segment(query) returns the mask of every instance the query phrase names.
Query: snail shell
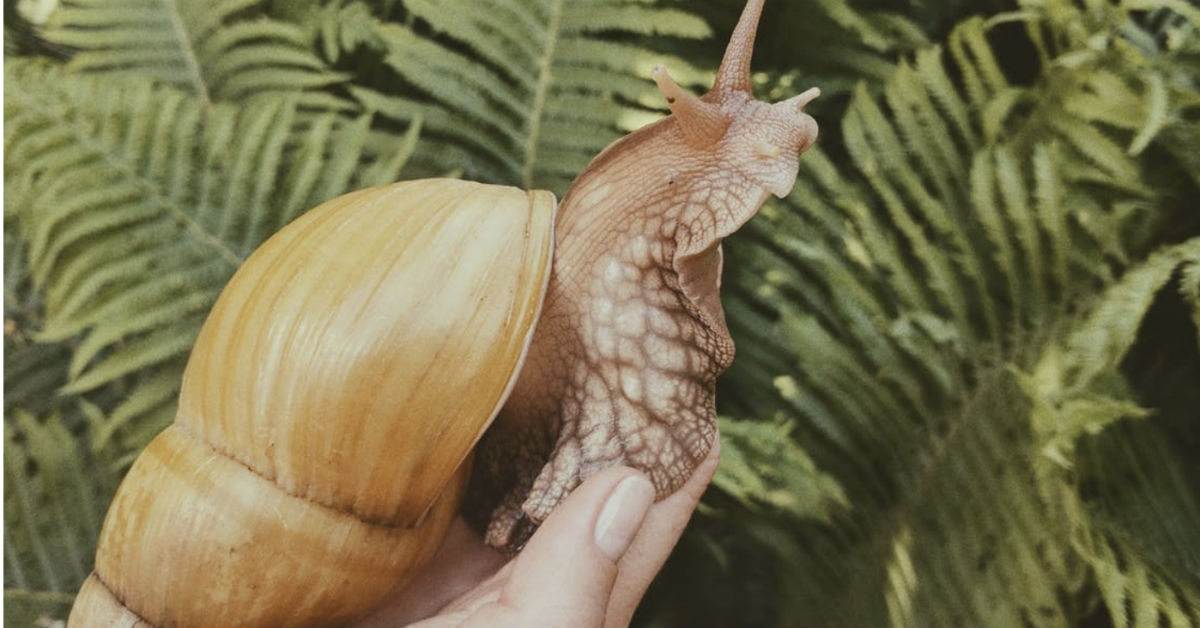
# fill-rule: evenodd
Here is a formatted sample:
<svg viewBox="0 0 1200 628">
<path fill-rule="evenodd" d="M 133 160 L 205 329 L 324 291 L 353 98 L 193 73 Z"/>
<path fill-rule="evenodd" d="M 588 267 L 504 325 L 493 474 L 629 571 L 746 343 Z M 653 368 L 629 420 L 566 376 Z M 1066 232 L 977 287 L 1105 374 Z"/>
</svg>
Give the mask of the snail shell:
<svg viewBox="0 0 1200 628">
<path fill-rule="evenodd" d="M 457 508 L 469 471 L 469 452 L 508 396 L 532 336 L 550 271 L 555 204 L 551 193 L 433 178 L 353 192 L 319 205 L 271 238 L 245 262 L 219 297 L 199 336 L 185 372 L 176 421 L 140 455 L 120 487 L 104 522 L 93 574 L 84 582 L 68 625 L 327 625 L 349 622 L 365 613 L 435 552 Z"/>
</svg>

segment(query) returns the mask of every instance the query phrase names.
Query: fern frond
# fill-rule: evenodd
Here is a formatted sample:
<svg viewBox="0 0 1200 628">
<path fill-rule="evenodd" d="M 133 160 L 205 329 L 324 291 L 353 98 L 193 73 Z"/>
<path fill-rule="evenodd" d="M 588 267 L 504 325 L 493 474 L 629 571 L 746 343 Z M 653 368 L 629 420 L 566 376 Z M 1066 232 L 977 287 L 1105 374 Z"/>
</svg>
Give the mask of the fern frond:
<svg viewBox="0 0 1200 628">
<path fill-rule="evenodd" d="M 1200 624 L 1200 549 L 1195 542 L 1194 523 L 1200 516 L 1200 497 L 1187 479 L 1186 452 L 1168 441 L 1162 430 L 1144 423 L 1087 439 L 1082 450 L 1085 480 L 1097 488 L 1094 498 L 1085 501 L 1085 518 L 1077 532 L 1077 544 L 1093 570 L 1099 589 L 1116 627 L 1157 625 L 1188 626 Z"/>
<path fill-rule="evenodd" d="M 776 423 L 741 421 L 722 418 L 720 424 L 723 446 L 722 460 L 713 480 L 713 485 L 748 509 L 795 518 L 829 521 L 834 510 L 848 506 L 845 494 L 834 479 L 820 472 L 806 452 L 799 448 L 791 437 L 792 426 L 786 421 Z"/>
<path fill-rule="evenodd" d="M 5 546 L 6 562 L 5 587 L 19 590 L 64 593 L 73 593 L 89 572 L 101 521 L 108 498 L 115 489 L 117 477 L 91 467 L 92 453 L 75 439 L 55 414 L 41 421 L 18 410 L 5 421 L 5 484 L 13 490 L 5 496 L 5 518 L 9 526 Z"/>
<path fill-rule="evenodd" d="M 1181 587 L 1170 579 L 1164 577 L 1160 570 L 1147 563 L 1126 545 L 1115 539 L 1098 534 L 1084 540 L 1083 544 L 1097 574 L 1097 583 L 1117 628 L 1128 628 L 1138 626 L 1169 626 L 1173 628 L 1185 628 L 1200 624 L 1200 595 L 1193 587 Z"/>
<path fill-rule="evenodd" d="M 796 567 L 787 569 L 788 595 L 798 596 L 789 624 L 1067 625 L 1080 619 L 1070 600 L 1081 594 L 1091 562 L 1077 550 L 1079 506 L 1068 478 L 1047 470 L 1074 459 L 1075 440 L 1126 419 L 1148 416 L 1144 407 L 1125 399 L 1056 397 L 1057 409 L 1071 414 L 1053 437 L 1044 427 L 1022 371 L 1056 355 L 1055 368 L 1090 381 L 1126 353 L 1146 308 L 1184 257 L 1178 249 L 1136 266 L 1126 232 L 1167 205 L 1148 187 L 1141 157 L 1163 134 L 1138 124 L 1113 125 L 1107 115 L 1065 107 L 1105 88 L 1135 100 L 1138 110 L 1153 111 L 1160 96 L 1128 87 L 1153 82 L 1143 64 L 1079 61 L 1071 83 L 1048 71 L 1034 86 L 1010 83 L 988 36 L 989 22 L 969 18 L 949 35 L 945 48 L 933 47 L 897 69 L 881 89 L 859 85 L 842 120 L 841 138 L 854 166 L 834 172 L 821 150 L 806 153 L 797 187 L 785 205 L 767 208 L 728 244 L 729 325 L 739 343 L 739 357 L 722 385 L 723 400 L 742 414 L 796 417 L 796 434 L 818 466 L 843 486 L 852 508 L 829 529 L 809 532 L 797 541 Z M 1080 310 L 1094 307 L 1100 320 L 1127 325 L 1105 341 L 1094 328 L 1059 351 L 1054 343 Z M 1146 298 L 1114 296 L 1095 304 L 1090 295 L 1120 277 Z M 1073 53 L 1071 41 L 1046 39 L 1047 58 Z M 1096 28 L 1118 28 L 1120 14 Z M 1043 20 L 1033 9 L 1021 19 Z M 1120 86 L 1104 76 L 1119 71 Z"/>
<path fill-rule="evenodd" d="M 4 317 L 5 323 L 4 346 L 4 409 L 6 415 L 17 408 L 42 414 L 55 410 L 57 403 L 57 390 L 66 382 L 71 350 L 66 343 L 40 343 L 35 339 L 43 323 L 42 299 L 33 287 L 26 260 L 27 248 L 16 234 L 18 230 L 15 218 L 6 216 L 4 234 Z"/>
<path fill-rule="evenodd" d="M 415 144 L 418 124 L 411 127 L 408 137 L 382 149 L 366 147 L 372 136 L 369 116 L 349 121 L 333 114 L 298 116 L 296 102 L 263 100 L 240 108 L 207 105 L 200 99 L 141 80 L 97 79 L 66 74 L 37 63 L 13 61 L 6 72 L 6 175 L 15 194 L 29 202 L 16 208 L 37 285 L 46 286 L 46 319 L 39 338 L 56 341 L 84 334 L 71 359 L 67 392 L 79 393 L 155 369 L 177 374 L 206 312 L 229 276 L 258 244 L 305 209 L 346 190 L 395 179 Z M 154 392 L 135 392 L 117 414 L 121 419 L 169 400 L 170 387 L 151 377 Z M 53 128 L 54 142 L 41 140 Z"/>
<path fill-rule="evenodd" d="M 1136 268 L 1130 271 L 1100 297 L 1099 303 L 1090 311 L 1089 316 L 1063 339 L 1063 358 L 1057 368 L 1061 369 L 1062 379 L 1055 384 L 1065 392 L 1077 392 L 1097 378 L 1102 372 L 1114 370 L 1133 345 L 1139 328 L 1137 323 L 1143 319 L 1157 295 L 1166 286 L 1177 270 L 1194 273 L 1194 267 L 1200 263 L 1200 237 L 1157 252 Z"/>
<path fill-rule="evenodd" d="M 1046 486 L 1057 485 L 1070 511 L 1073 542 L 1090 566 L 1115 625 L 1192 625 L 1200 612 L 1200 548 L 1193 523 L 1200 517 L 1200 498 L 1196 488 L 1200 478 L 1184 464 L 1190 446 L 1171 441 L 1169 417 L 1159 417 L 1127 400 L 1101 396 L 1093 390 L 1102 390 L 1104 395 L 1122 394 L 1121 387 L 1112 385 L 1122 364 L 1133 351 L 1139 331 L 1149 324 L 1153 304 L 1165 296 L 1173 278 L 1186 276 L 1200 266 L 1200 237 L 1160 250 L 1109 288 L 1060 342 L 1050 347 L 1024 384 L 1036 407 L 1031 419 L 1041 438 L 1043 455 L 1036 467 Z M 1200 361 L 1200 345 L 1190 349 L 1194 361 Z M 1139 423 L 1115 423 L 1125 417 L 1142 418 Z M 1196 317 L 1196 305 L 1192 304 L 1191 319 Z"/>
<path fill-rule="evenodd" d="M 331 62 L 336 62 L 345 54 L 351 53 L 360 47 L 378 49 L 384 46 L 375 31 L 379 20 L 372 15 L 370 7 L 361 2 L 353 1 L 343 4 L 331 4 L 321 8 L 316 21 L 316 30 L 321 52 Z"/>
<path fill-rule="evenodd" d="M 883 84 L 895 71 L 897 58 L 902 54 L 917 51 L 929 45 L 927 34 L 906 16 L 881 10 L 865 10 L 859 5 L 838 0 L 822 0 L 809 3 L 768 3 L 769 18 L 760 27 L 760 41 L 769 41 L 771 55 L 761 55 L 755 60 L 758 68 L 792 77 L 798 87 L 816 84 L 821 86 L 822 93 L 835 98 L 853 90 L 860 81 L 866 81 L 872 88 Z M 741 3 L 725 3 L 735 13 Z M 762 65 L 774 61 L 778 66 Z M 814 112 L 821 113 L 819 104 Z"/>
<path fill-rule="evenodd" d="M 562 191 L 592 156 L 620 135 L 619 121 L 632 104 L 657 103 L 649 76 L 650 67 L 670 55 L 654 56 L 640 46 L 619 42 L 614 35 L 633 36 L 649 32 L 678 39 L 699 39 L 711 34 L 705 22 L 679 9 L 666 9 L 644 3 L 609 1 L 529 3 L 512 0 L 492 0 L 470 10 L 442 0 L 414 0 L 403 4 L 413 17 L 432 31 L 431 36 L 409 25 L 363 19 L 357 12 L 356 33 L 368 23 L 384 51 L 383 62 L 412 87 L 407 93 L 390 94 L 359 87 L 350 90 L 368 108 L 402 121 L 421 114 L 429 141 L 418 146 L 417 155 L 429 158 L 435 170 L 465 167 L 470 178 Z M 672 71 L 684 81 L 695 81 L 701 73 L 671 59 Z"/>
<path fill-rule="evenodd" d="M 219 100 L 242 100 L 258 94 L 302 91 L 301 104 L 328 105 L 332 99 L 314 89 L 340 82 L 344 77 L 329 70 L 309 49 L 302 29 L 290 23 L 264 17 L 260 0 L 223 0 L 215 3 L 192 0 L 161 2 L 154 0 L 68 0 L 52 13 L 42 34 L 50 42 L 75 49 L 68 68 L 110 76 L 124 74 L 144 76 L 189 92 L 204 102 Z"/>
<path fill-rule="evenodd" d="M 1009 374 L 996 369 L 982 375 L 958 413 L 948 418 L 948 429 L 937 434 L 919 433 L 933 442 L 912 453 L 915 436 L 900 429 L 879 438 L 879 445 L 861 440 L 868 431 L 856 425 L 847 426 L 857 447 L 871 447 L 870 463 L 849 472 L 838 469 L 837 476 L 845 482 L 853 508 L 827 528 L 807 529 L 791 542 L 796 555 L 783 565 L 787 616 L 797 623 L 831 625 L 1004 625 L 1025 620 L 1042 625 L 1069 624 L 1071 611 L 1063 596 L 1082 581 L 1082 562 L 1073 555 L 1062 509 L 1035 490 L 1032 435 L 1024 424 L 1022 394 Z M 900 451 L 883 458 L 883 447 Z M 901 416 L 892 421 L 901 424 L 915 417 Z M 885 419 L 872 416 L 877 431 Z M 941 417 L 929 417 L 935 426 Z"/>
</svg>

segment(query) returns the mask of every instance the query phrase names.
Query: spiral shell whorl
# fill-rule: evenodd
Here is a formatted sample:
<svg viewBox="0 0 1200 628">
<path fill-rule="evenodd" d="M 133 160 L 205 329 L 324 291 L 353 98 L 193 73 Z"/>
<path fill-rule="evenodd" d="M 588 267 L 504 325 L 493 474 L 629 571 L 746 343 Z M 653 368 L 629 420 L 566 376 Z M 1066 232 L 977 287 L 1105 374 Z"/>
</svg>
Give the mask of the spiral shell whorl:
<svg viewBox="0 0 1200 628">
<path fill-rule="evenodd" d="M 453 516 L 464 484 L 461 477 L 443 494 L 421 527 L 407 528 L 369 524 L 343 513 L 290 495 L 228 457 L 215 453 L 174 425 L 152 442 L 133 468 L 104 525 L 94 577 L 117 598 L 157 625 L 305 625 L 315 622 L 331 626 L 355 619 L 402 580 L 403 575 L 429 559 Z"/>
<path fill-rule="evenodd" d="M 506 398 L 532 335 L 549 273 L 554 207 L 551 194 L 448 180 L 422 180 L 363 190 L 327 202 L 286 227 L 251 256 L 223 291 L 200 334 L 186 370 L 176 423 L 156 438 L 134 464 L 111 505 L 101 535 L 95 571 L 81 590 L 69 621 L 70 625 L 331 625 L 359 618 L 435 551 L 456 510 L 468 475 L 468 453 Z"/>
</svg>

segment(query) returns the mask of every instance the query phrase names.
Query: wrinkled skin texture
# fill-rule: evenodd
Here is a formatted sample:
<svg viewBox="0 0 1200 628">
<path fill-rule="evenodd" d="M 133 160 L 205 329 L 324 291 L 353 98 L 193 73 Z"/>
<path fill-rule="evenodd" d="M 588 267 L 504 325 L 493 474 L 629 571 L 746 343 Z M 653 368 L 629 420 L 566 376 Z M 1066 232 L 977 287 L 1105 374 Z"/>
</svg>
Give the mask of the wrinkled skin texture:
<svg viewBox="0 0 1200 628">
<path fill-rule="evenodd" d="M 510 398 L 480 444 L 467 510 L 494 547 L 517 550 L 563 498 L 584 480 L 609 467 L 625 464 L 646 473 L 661 500 L 680 486 L 705 457 L 716 435 L 714 388 L 716 379 L 730 364 L 735 353 L 719 299 L 722 256 L 720 241 L 755 215 L 768 194 L 787 195 L 795 181 L 799 154 L 815 141 L 818 127 L 801 108 L 816 95 L 815 89 L 775 105 L 754 100 L 749 91 L 749 61 L 762 0 L 750 1 L 732 38 L 713 89 L 700 99 L 681 89 L 660 69 L 654 74 L 673 114 L 608 146 L 580 175 L 561 204 L 556 225 L 556 251 L 547 295 L 526 362 Z"/>
</svg>

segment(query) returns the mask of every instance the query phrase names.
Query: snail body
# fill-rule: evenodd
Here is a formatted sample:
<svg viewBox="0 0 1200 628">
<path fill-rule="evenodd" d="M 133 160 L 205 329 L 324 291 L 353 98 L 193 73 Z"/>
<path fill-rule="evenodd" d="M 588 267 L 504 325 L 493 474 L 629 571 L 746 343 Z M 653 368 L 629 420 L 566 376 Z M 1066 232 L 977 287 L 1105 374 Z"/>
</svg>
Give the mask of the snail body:
<svg viewBox="0 0 1200 628">
<path fill-rule="evenodd" d="M 673 114 L 610 145 L 583 171 L 557 209 L 552 194 L 450 180 L 410 181 L 347 194 L 315 208 L 271 238 L 248 259 L 219 297 L 188 360 L 176 421 L 146 449 L 122 484 L 103 525 L 96 563 L 72 610 L 68 625 L 334 625 L 360 618 L 432 556 L 459 507 L 494 546 L 516 552 L 566 493 L 603 468 L 625 463 L 646 472 L 661 499 L 686 481 L 716 439 L 714 385 L 734 355 L 719 298 L 722 240 L 752 216 L 769 194 L 784 195 L 794 184 L 799 154 L 816 140 L 816 123 L 802 110 L 816 89 L 775 105 L 755 101 L 749 91 L 749 61 L 762 0 L 750 0 L 730 42 L 712 91 L 696 98 L 656 68 L 655 79 Z"/>
<path fill-rule="evenodd" d="M 785 196 L 795 184 L 799 155 L 817 139 L 817 124 L 802 108 L 820 93 L 814 88 L 776 105 L 755 100 L 750 91 L 750 57 L 763 0 L 749 1 L 732 36 L 712 90 L 700 98 L 680 88 L 660 66 L 653 75 L 673 114 L 612 143 L 578 176 L 561 203 L 556 224 L 556 252 L 546 299 L 526 364 L 507 403 L 481 443 L 466 510 L 492 546 L 518 549 L 569 491 L 596 472 L 615 465 L 633 466 L 650 477 L 660 500 L 681 486 L 707 454 L 716 435 L 715 381 L 733 360 L 734 349 L 719 298 L 722 263 L 721 240 L 750 219 L 770 194 Z"/>
</svg>

